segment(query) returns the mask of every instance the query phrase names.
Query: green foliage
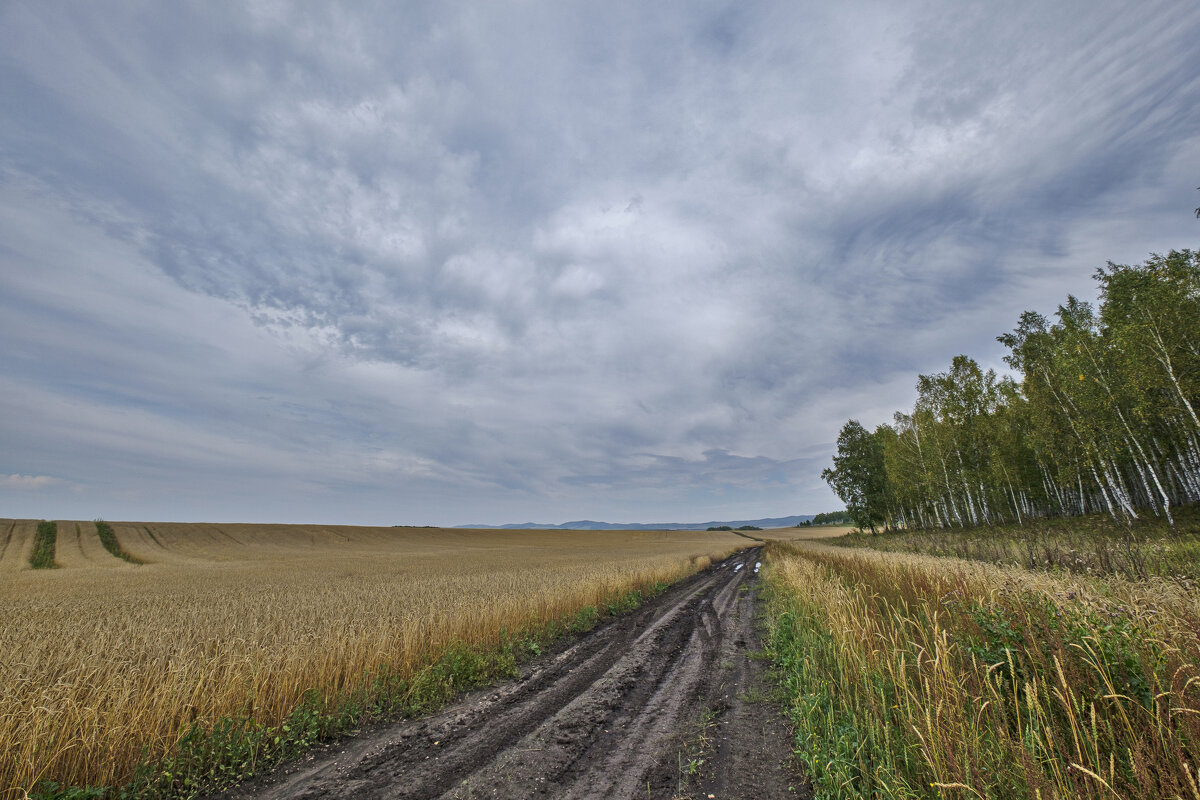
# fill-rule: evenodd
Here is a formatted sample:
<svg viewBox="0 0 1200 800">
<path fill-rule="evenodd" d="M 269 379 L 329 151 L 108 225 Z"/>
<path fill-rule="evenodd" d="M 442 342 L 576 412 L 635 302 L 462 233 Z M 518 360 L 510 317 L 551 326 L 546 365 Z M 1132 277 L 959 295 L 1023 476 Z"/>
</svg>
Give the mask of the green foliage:
<svg viewBox="0 0 1200 800">
<path fill-rule="evenodd" d="M 796 758 L 814 788 L 816 796 L 834 798 L 926 798 L 921 775 L 911 776 L 913 757 L 896 745 L 886 727 L 896 723 L 888 712 L 894 705 L 895 687 L 887 677 L 875 671 L 861 676 L 863 689 L 854 691 L 844 681 L 837 643 L 819 614 L 793 605 L 785 589 L 778 587 L 768 590 L 769 652 L 788 703 L 788 712 L 795 728 L 793 748 Z M 873 720 L 861 705 L 879 710 L 880 718 Z"/>
<path fill-rule="evenodd" d="M 100 540 L 107 551 L 114 556 L 132 564 L 139 565 L 145 563 L 123 549 L 120 544 L 111 525 L 98 517 L 94 522 Z"/>
<path fill-rule="evenodd" d="M 839 434 L 833 468 L 824 470 L 822 476 L 847 507 L 847 511 L 856 526 L 876 532 L 875 524 L 884 522 L 887 506 L 887 478 L 884 465 L 884 452 L 881 434 L 868 432 L 858 421 L 852 419 L 845 424 Z"/>
<path fill-rule="evenodd" d="M 826 512 L 816 514 L 812 519 L 798 523 L 795 527 L 807 527 L 817 525 L 847 524 L 853 521 L 850 515 L 847 511 L 840 511 L 836 512 Z"/>
<path fill-rule="evenodd" d="M 731 531 L 733 527 L 726 525 L 720 526 L 711 526 L 706 529 L 708 531 Z"/>
<path fill-rule="evenodd" d="M 1022 313 L 1014 330 L 997 338 L 1010 350 L 1005 359 L 1019 379 L 1000 378 L 965 355 L 956 356 L 947 372 L 918 376 L 916 405 L 870 435 L 853 419 L 842 429 L 833 468 L 823 472 L 861 528 L 882 518 L 889 527 L 922 528 L 972 527 L 1102 511 L 1126 526 L 1150 514 L 1172 524 L 1178 507 L 1200 500 L 1200 306 L 1200 253 L 1183 249 L 1133 266 L 1110 264 L 1094 273 L 1100 289 L 1099 308 L 1069 295 L 1051 320 L 1033 311 Z"/>
<path fill-rule="evenodd" d="M 760 531 L 763 529 L 757 526 L 751 525 L 744 525 L 737 528 L 736 530 L 741 531 Z"/>
<path fill-rule="evenodd" d="M 600 616 L 599 610 L 594 606 L 585 606 L 579 610 L 567 625 L 567 630 L 572 633 L 583 633 L 589 631 L 595 627 L 598 623 Z"/>
<path fill-rule="evenodd" d="M 641 607 L 643 600 L 641 592 L 636 589 L 625 594 L 606 604 L 606 611 L 611 617 L 628 613 Z"/>
<path fill-rule="evenodd" d="M 35 569 L 50 569 L 59 567 L 55 560 L 57 532 L 57 524 L 52 521 L 40 521 L 37 527 L 33 550 L 30 556 L 30 566 Z"/>
</svg>

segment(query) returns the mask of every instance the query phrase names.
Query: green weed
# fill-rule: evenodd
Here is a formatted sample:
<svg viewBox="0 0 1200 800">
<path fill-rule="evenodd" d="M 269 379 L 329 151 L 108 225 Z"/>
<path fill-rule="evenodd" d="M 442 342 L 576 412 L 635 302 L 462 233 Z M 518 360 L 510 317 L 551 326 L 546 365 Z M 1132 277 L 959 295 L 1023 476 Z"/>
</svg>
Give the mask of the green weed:
<svg viewBox="0 0 1200 800">
<path fill-rule="evenodd" d="M 690 797 L 697 781 L 702 777 L 702 769 L 713 746 L 712 729 L 716 726 L 719 713 L 718 709 L 708 708 L 691 724 L 680 737 L 680 748 L 677 752 L 678 779 L 675 796 L 681 798 Z"/>
<path fill-rule="evenodd" d="M 55 561 L 55 557 L 57 533 L 57 524 L 52 521 L 39 521 L 37 528 L 33 550 L 30 557 L 30 566 L 35 569 L 53 569 L 59 566 Z"/>
<path fill-rule="evenodd" d="M 643 600 L 642 594 L 639 590 L 635 589 L 606 604 L 606 611 L 611 617 L 628 613 L 641 607 Z"/>
<path fill-rule="evenodd" d="M 131 564 L 140 565 L 144 562 L 123 549 L 120 544 L 111 525 L 105 521 L 99 518 L 94 521 L 98 536 L 104 547 L 110 554 Z"/>
</svg>

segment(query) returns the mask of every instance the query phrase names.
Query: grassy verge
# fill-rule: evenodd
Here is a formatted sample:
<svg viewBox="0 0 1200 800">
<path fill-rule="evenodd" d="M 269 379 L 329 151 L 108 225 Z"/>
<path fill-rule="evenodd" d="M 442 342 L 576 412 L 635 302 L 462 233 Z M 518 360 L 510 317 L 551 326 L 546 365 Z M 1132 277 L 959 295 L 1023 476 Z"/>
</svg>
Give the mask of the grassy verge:
<svg viewBox="0 0 1200 800">
<path fill-rule="evenodd" d="M 30 556 L 30 566 L 35 569 L 51 569 L 59 567 L 55 559 L 57 533 L 57 524 L 52 521 L 42 521 L 38 523 L 33 550 Z"/>
<path fill-rule="evenodd" d="M 1194 595 L 1168 582 L 1141 583 L 1048 574 L 947 559 L 772 544 L 767 567 L 770 651 L 780 671 L 797 735 L 795 747 L 821 798 L 960 798 L 1200 798 L 1195 767 L 1200 759 L 1200 620 Z"/>
<path fill-rule="evenodd" d="M 407 678 L 382 670 L 344 691 L 311 690 L 281 724 L 271 726 L 253 720 L 250 709 L 235 717 L 225 717 L 212 726 L 193 725 L 181 732 L 172 753 L 163 759 L 144 762 L 131 782 L 119 787 L 64 787 L 46 781 L 27 796 L 33 800 L 168 800 L 213 793 L 298 756 L 319 742 L 333 739 L 378 720 L 429 713 L 455 699 L 462 692 L 518 675 L 518 667 L 565 637 L 587 633 L 609 617 L 629 613 L 670 586 L 660 581 L 617 594 L 601 606 L 585 606 L 574 613 L 542 626 L 501 634 L 498 641 L 484 645 L 456 644 L 445 650 L 436 660 Z"/>
<path fill-rule="evenodd" d="M 145 562 L 124 550 L 121 546 L 112 527 L 105 520 L 97 519 L 94 522 L 98 536 L 103 546 L 110 554 L 131 564 L 140 565 Z"/>
<path fill-rule="evenodd" d="M 1126 528 L 1105 515 L 1030 521 L 1024 525 L 987 526 L 978 528 L 898 532 L 874 535 L 857 533 L 829 540 L 830 544 L 879 550 L 955 557 L 996 564 L 1081 574 L 1116 575 L 1131 579 L 1143 579 L 1154 576 L 1200 581 L 1200 506 L 1192 505 L 1174 510 L 1176 526 L 1168 526 L 1165 519 L 1151 516 Z"/>
</svg>

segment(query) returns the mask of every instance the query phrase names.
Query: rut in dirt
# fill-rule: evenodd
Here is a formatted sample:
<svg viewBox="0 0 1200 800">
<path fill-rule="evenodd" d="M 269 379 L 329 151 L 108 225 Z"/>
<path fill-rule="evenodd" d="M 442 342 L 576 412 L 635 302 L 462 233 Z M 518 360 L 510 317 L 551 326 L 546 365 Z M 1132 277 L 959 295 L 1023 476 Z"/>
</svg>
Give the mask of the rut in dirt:
<svg viewBox="0 0 1200 800">
<path fill-rule="evenodd" d="M 555 655 L 529 666 L 522 678 L 472 695 L 432 716 L 382 727 L 220 795 L 224 800 L 291 798 L 560 798 L 767 798 L 809 796 L 791 762 L 790 735 L 776 705 L 769 698 L 762 660 L 752 657 L 759 644 L 754 617 L 760 547 L 744 550 L 718 565 L 675 585 L 633 614 L 610 622 Z"/>
</svg>

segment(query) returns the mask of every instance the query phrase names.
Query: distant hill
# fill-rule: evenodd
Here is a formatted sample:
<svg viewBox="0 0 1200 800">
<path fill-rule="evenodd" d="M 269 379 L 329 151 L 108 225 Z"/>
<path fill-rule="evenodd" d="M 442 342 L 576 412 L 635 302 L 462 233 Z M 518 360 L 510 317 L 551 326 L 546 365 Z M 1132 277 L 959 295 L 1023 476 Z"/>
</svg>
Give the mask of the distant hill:
<svg viewBox="0 0 1200 800">
<path fill-rule="evenodd" d="M 454 526 L 461 528 L 564 530 L 704 530 L 709 527 L 728 526 L 735 528 L 745 525 L 752 525 L 762 528 L 792 527 L 801 522 L 812 520 L 814 515 L 798 515 L 779 518 L 767 518 L 748 520 L 716 521 L 693 523 L 612 523 L 589 520 L 578 520 L 555 524 L 533 523 L 534 522 L 497 525 L 473 524 Z"/>
</svg>

